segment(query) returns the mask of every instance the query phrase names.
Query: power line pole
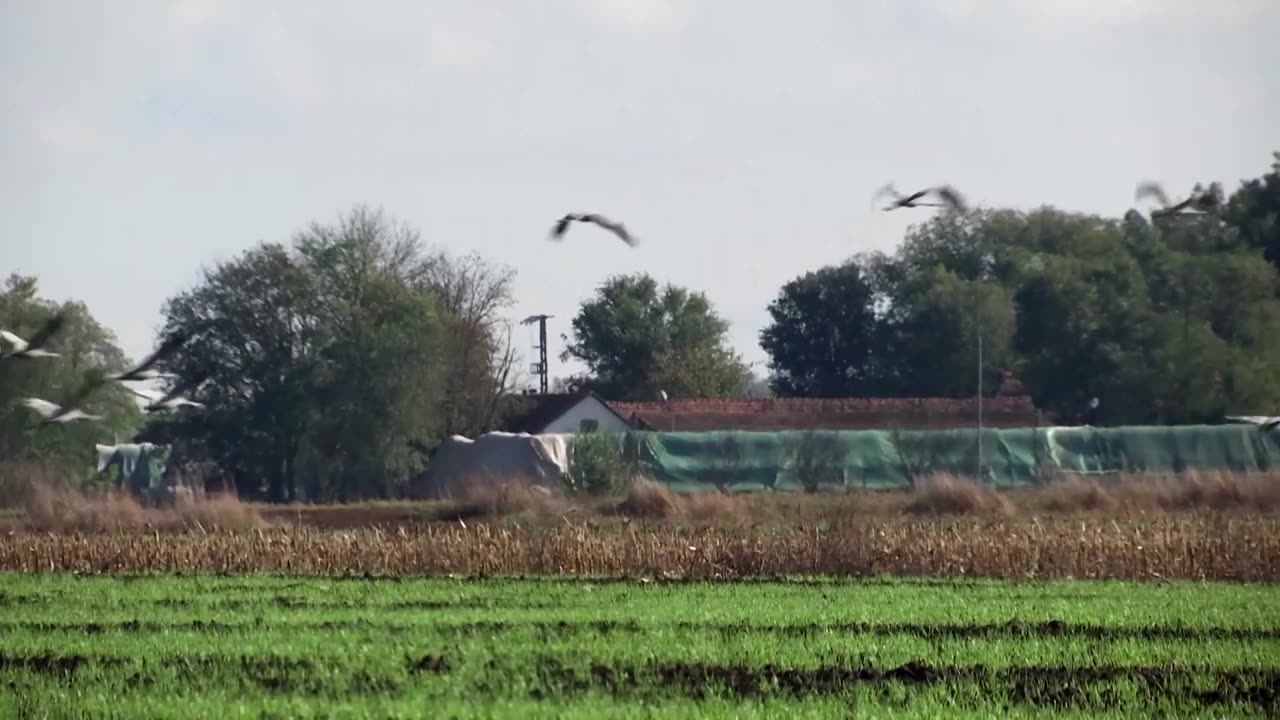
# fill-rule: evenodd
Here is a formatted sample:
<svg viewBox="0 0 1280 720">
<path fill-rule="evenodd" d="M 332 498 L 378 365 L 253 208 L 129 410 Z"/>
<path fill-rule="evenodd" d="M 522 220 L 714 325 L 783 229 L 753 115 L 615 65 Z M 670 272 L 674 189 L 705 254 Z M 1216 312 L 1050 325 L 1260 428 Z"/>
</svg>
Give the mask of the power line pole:
<svg viewBox="0 0 1280 720">
<path fill-rule="evenodd" d="M 537 322 L 539 326 L 539 343 L 533 347 L 539 351 L 539 361 L 530 365 L 530 370 L 539 375 L 539 382 L 540 394 L 547 395 L 549 390 L 548 377 L 547 337 L 546 320 L 555 316 L 544 314 L 530 316 L 521 321 L 521 325 L 528 325 Z"/>
</svg>

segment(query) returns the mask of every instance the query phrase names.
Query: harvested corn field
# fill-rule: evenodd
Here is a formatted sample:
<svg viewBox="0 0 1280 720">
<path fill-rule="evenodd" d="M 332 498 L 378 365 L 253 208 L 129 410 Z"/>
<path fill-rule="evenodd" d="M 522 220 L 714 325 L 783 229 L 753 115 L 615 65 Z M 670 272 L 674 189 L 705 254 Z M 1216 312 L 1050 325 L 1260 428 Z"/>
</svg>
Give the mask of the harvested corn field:
<svg viewBox="0 0 1280 720">
<path fill-rule="evenodd" d="M 525 580 L 402 579 L 353 580 L 287 577 L 83 577 L 52 575 L 6 575 L 0 595 L 0 682 L 12 690 L 0 696 L 0 716 L 253 717 L 839 717 L 1038 716 L 1267 715 L 1279 711 L 1280 665 L 1280 594 L 1270 585 L 1169 583 L 944 581 L 815 579 L 718 583 L 576 578 Z"/>
<path fill-rule="evenodd" d="M 719 578 L 802 575 L 860 576 L 881 575 L 1023 578 L 1091 578 L 1274 581 L 1280 579 L 1280 518 L 1202 514 L 1119 520 L 1111 518 L 938 518 L 841 524 L 704 527 L 646 526 L 640 521 L 610 525 L 560 523 L 550 527 L 492 526 L 484 524 L 436 523 L 411 529 L 326 531 L 298 527 L 210 532 L 110 532 L 87 534 L 15 534 L 0 538 L 0 570 L 95 573 L 198 572 L 370 575 L 432 574 L 499 575 L 551 574 Z"/>
</svg>

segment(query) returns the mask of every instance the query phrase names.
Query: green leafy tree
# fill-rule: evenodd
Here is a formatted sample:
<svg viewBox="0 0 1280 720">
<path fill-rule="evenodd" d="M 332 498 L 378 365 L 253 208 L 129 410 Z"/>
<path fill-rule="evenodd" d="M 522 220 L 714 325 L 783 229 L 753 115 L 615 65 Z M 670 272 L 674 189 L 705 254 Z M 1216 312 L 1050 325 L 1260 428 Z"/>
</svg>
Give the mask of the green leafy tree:
<svg viewBox="0 0 1280 720">
<path fill-rule="evenodd" d="M 442 411 L 449 356 L 446 333 L 431 297 L 410 287 L 385 264 L 378 272 L 352 272 L 352 268 L 379 267 L 378 257 L 385 250 L 376 233 L 355 233 L 332 236 L 311 235 L 298 238 L 298 262 L 303 272 L 314 279 L 312 286 L 327 289 L 318 326 L 323 329 L 323 341 L 312 376 L 314 412 L 309 429 L 309 495 L 345 501 L 362 497 L 403 496 L 409 476 L 420 469 L 421 458 L 413 442 L 438 436 L 445 422 Z"/>
<path fill-rule="evenodd" d="M 231 474 L 240 493 L 278 501 L 296 498 L 300 480 L 312 499 L 349 499 L 396 494 L 422 463 L 414 444 L 434 440 L 441 428 L 442 379 L 448 371 L 447 337 L 431 296 L 415 287 L 423 263 L 413 237 L 379 215 L 358 209 L 332 225 L 315 224 L 295 237 L 292 252 L 279 244 L 262 244 L 207 272 L 199 284 L 165 303 L 166 333 L 198 329 L 196 336 L 166 365 L 182 378 L 209 377 L 193 394 L 209 411 L 181 416 L 147 429 L 183 444 L 183 457 L 212 460 Z"/>
<path fill-rule="evenodd" d="M 583 303 L 572 324 L 574 334 L 561 358 L 575 357 L 586 364 L 591 376 L 575 379 L 575 383 L 588 385 L 608 399 L 653 399 L 663 390 L 673 397 L 718 397 L 738 394 L 747 376 L 747 368 L 726 343 L 727 323 L 718 316 L 704 295 L 668 284 L 660 289 L 656 281 L 646 274 L 611 277 L 599 290 L 595 298 Z"/>
<path fill-rule="evenodd" d="M 240 495 L 281 500 L 294 495 L 297 463 L 313 410 L 311 400 L 322 330 L 318 325 L 317 294 L 286 248 L 278 244 L 262 244 L 206 271 L 197 286 L 168 300 L 164 308 L 166 334 L 201 329 L 164 367 L 184 379 L 208 377 L 190 396 L 208 406 L 203 412 L 156 419 L 143 434 L 151 440 L 178 444 L 178 456 L 211 460 L 233 479 Z"/>
<path fill-rule="evenodd" d="M 27 339 L 58 311 L 67 313 L 67 321 L 46 347 L 59 357 L 28 360 L 0 359 L 0 461 L 12 463 L 37 463 L 78 478 L 85 477 L 96 465 L 94 443 L 110 444 L 131 436 L 141 424 L 142 416 L 134 396 L 123 386 L 114 382 L 97 388 L 81 405 L 88 413 L 105 415 L 103 421 L 79 420 L 68 423 L 38 426 L 41 417 L 21 404 L 23 398 L 36 397 L 60 404 L 83 386 L 90 372 L 121 372 L 129 361 L 117 346 L 114 335 L 96 321 L 82 302 L 55 303 L 39 297 L 37 278 L 15 274 L 8 277 L 0 294 L 0 327 Z"/>
<path fill-rule="evenodd" d="M 767 308 L 772 320 L 760 333 L 761 345 L 770 358 L 770 388 L 779 395 L 805 397 L 871 396 L 884 389 L 878 361 L 881 351 L 876 345 L 880 335 L 875 303 L 876 294 L 871 280 L 856 259 L 837 266 L 824 267 L 788 282 Z"/>
<path fill-rule="evenodd" d="M 936 266 L 909 283 L 903 283 L 884 322 L 885 351 L 897 364 L 884 360 L 881 364 L 895 371 L 891 379 L 897 395 L 908 397 L 970 397 L 976 392 L 979 332 L 983 347 L 983 386 L 990 391 L 1002 369 L 1011 364 L 1010 349 L 1014 325 L 1014 310 L 1011 292 L 997 283 L 962 279 L 946 269 Z"/>
<path fill-rule="evenodd" d="M 1247 180 L 1229 199 L 1224 214 L 1225 219 L 1241 233 L 1250 246 L 1263 252 L 1265 258 L 1276 268 L 1280 270 L 1280 152 L 1275 152 L 1270 172 L 1260 178 Z"/>
<path fill-rule="evenodd" d="M 895 254 L 869 254 L 856 260 L 871 291 L 862 290 L 852 299 L 827 300 L 811 289 L 803 312 L 797 302 L 776 317 L 761 340 L 810 334 L 816 344 L 836 341 L 842 311 L 871 327 L 860 335 L 872 338 L 869 352 L 849 347 L 829 354 L 792 352 L 788 377 L 842 376 L 841 357 L 876 380 L 841 393 L 895 396 L 969 396 L 974 391 L 977 331 L 982 329 L 984 386 L 993 392 L 999 378 L 1011 375 L 1056 422 L 1081 422 L 1090 398 L 1100 398 L 1099 423 L 1218 422 L 1224 413 L 1270 414 L 1280 402 L 1280 303 L 1280 276 L 1267 255 L 1274 228 L 1271 198 L 1278 185 L 1275 171 L 1262 179 L 1244 183 L 1220 214 L 1191 215 L 1127 212 L 1121 219 L 1066 212 L 1045 206 L 1027 212 L 980 208 L 965 214 L 944 213 L 911 228 Z M 1213 183 L 1200 188 L 1222 199 L 1222 186 Z M 797 295 L 798 281 L 784 288 L 784 295 Z M 835 277 L 834 267 L 813 275 Z"/>
<path fill-rule="evenodd" d="M 1081 422 L 1088 402 L 1095 396 L 1101 400 L 1099 416 L 1103 421 L 1116 422 L 1127 409 L 1151 398 L 1136 398 L 1150 388 L 1140 378 L 1151 352 L 1158 346 L 1144 284 L 1133 263 L 1121 264 L 1106 260 L 1085 265 L 1065 258 L 1052 262 L 1042 274 L 1028 280 L 1016 293 L 1017 317 L 1014 346 L 1026 361 L 1023 379 L 1040 407 L 1052 412 L 1065 422 Z"/>
</svg>

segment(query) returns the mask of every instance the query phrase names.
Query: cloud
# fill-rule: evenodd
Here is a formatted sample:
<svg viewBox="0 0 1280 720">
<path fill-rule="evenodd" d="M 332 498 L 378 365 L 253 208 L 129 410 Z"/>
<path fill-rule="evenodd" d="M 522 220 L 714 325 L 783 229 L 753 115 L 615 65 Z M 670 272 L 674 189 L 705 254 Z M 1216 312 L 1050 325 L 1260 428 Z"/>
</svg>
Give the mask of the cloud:
<svg viewBox="0 0 1280 720">
<path fill-rule="evenodd" d="M 468 27 L 437 25 L 427 28 L 425 45 L 428 63 L 435 68 L 456 69 L 471 68 L 490 64 L 502 56 L 501 50 L 492 33 L 487 34 Z"/>
<path fill-rule="evenodd" d="M 93 130 L 91 124 L 84 121 L 76 114 L 63 110 L 52 110 L 33 113 L 28 120 L 28 130 L 32 139 L 47 150 L 63 152 L 73 152 L 88 146 L 93 142 Z"/>
<path fill-rule="evenodd" d="M 202 30 L 218 24 L 236 15 L 240 9 L 234 0 L 176 0 L 171 8 L 168 19 L 170 28 L 178 30 Z"/>
<path fill-rule="evenodd" d="M 310 98 L 318 95 L 319 85 L 313 68 L 314 64 L 310 48 L 275 18 L 270 18 L 256 25 L 253 31 L 256 53 L 279 91 L 295 98 Z"/>
<path fill-rule="evenodd" d="M 616 28 L 628 30 L 670 30 L 681 26 L 688 18 L 688 5 L 674 0 L 583 0 L 590 15 L 602 23 Z"/>
<path fill-rule="evenodd" d="M 953 19 L 1018 17 L 1041 22 L 1068 24 L 1074 26 L 1104 26 L 1166 21 L 1187 22 L 1238 21 L 1258 15 L 1275 8 L 1273 0 L 1224 0 L 1212 5 L 1199 0 L 927 0 L 928 11 Z"/>
</svg>

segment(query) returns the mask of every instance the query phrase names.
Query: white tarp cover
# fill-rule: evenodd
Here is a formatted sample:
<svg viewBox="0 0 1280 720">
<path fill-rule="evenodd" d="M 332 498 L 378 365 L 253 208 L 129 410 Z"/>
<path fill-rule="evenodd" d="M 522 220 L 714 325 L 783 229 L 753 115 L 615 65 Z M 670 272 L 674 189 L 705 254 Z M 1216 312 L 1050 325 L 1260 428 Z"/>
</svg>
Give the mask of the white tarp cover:
<svg viewBox="0 0 1280 720">
<path fill-rule="evenodd" d="M 490 432 L 473 440 L 462 436 L 451 436 L 444 441 L 434 454 L 427 469 L 415 484 L 417 495 L 431 498 L 454 497 L 471 488 L 502 484 L 517 480 L 559 491 L 562 477 L 567 474 L 573 438 L 573 433 L 533 435 L 522 433 Z"/>
<path fill-rule="evenodd" d="M 160 484 L 168 457 L 168 448 L 148 443 L 135 444 L 127 443 L 108 445 L 95 443 L 96 463 L 96 472 L 101 474 L 109 467 L 117 467 L 121 480 L 136 488 L 149 488 Z"/>
</svg>

